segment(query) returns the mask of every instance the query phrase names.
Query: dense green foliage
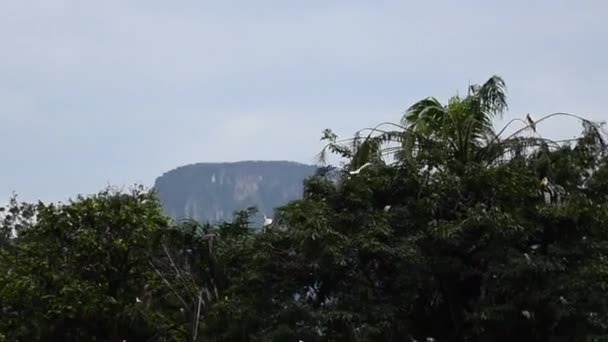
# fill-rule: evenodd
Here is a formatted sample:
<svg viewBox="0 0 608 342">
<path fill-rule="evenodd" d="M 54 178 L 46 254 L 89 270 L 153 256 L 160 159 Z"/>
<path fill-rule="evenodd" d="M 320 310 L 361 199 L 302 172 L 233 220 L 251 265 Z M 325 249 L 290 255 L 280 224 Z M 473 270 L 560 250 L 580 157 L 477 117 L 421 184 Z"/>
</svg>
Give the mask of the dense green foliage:
<svg viewBox="0 0 608 342">
<path fill-rule="evenodd" d="M 347 158 L 345 170 L 327 170 L 305 181 L 303 197 L 278 209 L 273 224 L 261 232 L 248 221 L 255 211 L 238 212 L 233 221 L 210 227 L 187 221 L 175 224 L 164 217 L 154 194 L 139 189 L 127 194 L 109 191 L 61 205 L 24 205 L 14 201 L 5 214 L 0 231 L 3 243 L 0 258 L 0 339 L 27 341 L 37 340 L 160 341 L 429 341 L 551 341 L 560 336 L 564 341 L 578 341 L 590 334 L 608 334 L 608 151 L 599 125 L 582 120 L 583 131 L 577 141 L 557 143 L 539 137 L 528 126 L 506 137 L 493 131 L 490 120 L 506 108 L 503 81 L 495 77 L 463 98 L 452 98 L 446 106 L 431 98 L 415 104 L 393 131 L 376 129 L 342 144 L 330 130 L 325 132 L 329 150 Z M 388 152 L 394 156 L 391 163 L 384 161 Z M 360 172 L 350 172 L 368 163 Z"/>
</svg>

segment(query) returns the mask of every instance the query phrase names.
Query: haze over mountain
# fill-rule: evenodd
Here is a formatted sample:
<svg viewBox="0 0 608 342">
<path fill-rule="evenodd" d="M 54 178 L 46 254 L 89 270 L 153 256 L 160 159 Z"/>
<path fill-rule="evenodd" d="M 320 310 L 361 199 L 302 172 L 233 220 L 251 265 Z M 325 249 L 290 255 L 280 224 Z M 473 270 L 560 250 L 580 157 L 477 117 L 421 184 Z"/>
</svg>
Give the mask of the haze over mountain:
<svg viewBox="0 0 608 342">
<path fill-rule="evenodd" d="M 256 206 L 261 214 L 265 213 L 271 215 L 274 208 L 302 196 L 303 181 L 315 173 L 317 167 L 288 161 L 243 161 L 228 163 L 201 163 L 182 166 L 168 172 L 156 179 L 154 187 L 158 194 L 166 214 L 175 219 L 191 218 L 203 222 L 216 222 L 230 219 L 234 211 L 246 209 L 251 206 Z"/>
</svg>

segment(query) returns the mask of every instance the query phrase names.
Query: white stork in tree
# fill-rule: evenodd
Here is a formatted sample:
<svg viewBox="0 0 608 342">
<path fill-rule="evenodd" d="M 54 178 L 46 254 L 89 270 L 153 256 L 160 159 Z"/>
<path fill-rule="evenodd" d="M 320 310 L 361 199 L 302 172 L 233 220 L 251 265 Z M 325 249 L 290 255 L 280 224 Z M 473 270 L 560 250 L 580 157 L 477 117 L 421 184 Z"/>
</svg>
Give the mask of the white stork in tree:
<svg viewBox="0 0 608 342">
<path fill-rule="evenodd" d="M 265 230 L 273 223 L 273 219 L 268 217 L 264 214 L 264 216 L 263 229 Z"/>
</svg>

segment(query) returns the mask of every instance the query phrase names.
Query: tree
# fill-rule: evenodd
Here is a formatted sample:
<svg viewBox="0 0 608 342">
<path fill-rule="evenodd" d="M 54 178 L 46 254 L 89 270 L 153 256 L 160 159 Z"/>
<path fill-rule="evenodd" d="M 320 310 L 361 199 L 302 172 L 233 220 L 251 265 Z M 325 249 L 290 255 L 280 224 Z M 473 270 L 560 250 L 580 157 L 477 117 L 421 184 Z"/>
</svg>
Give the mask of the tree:
<svg viewBox="0 0 608 342">
<path fill-rule="evenodd" d="M 12 195 L 6 207 L 0 207 L 0 248 L 5 247 L 11 243 L 15 235 L 31 226 L 33 222 L 35 214 L 36 205 L 20 202 L 18 202 L 16 195 Z"/>
<path fill-rule="evenodd" d="M 335 153 L 349 161 L 347 169 L 355 169 L 369 162 L 376 163 L 385 163 L 388 157 L 395 162 L 402 162 L 406 160 L 417 165 L 419 169 L 449 168 L 462 170 L 468 162 L 494 164 L 510 160 L 517 153 L 530 153 L 539 148 L 559 149 L 564 143 L 576 142 L 577 139 L 554 141 L 540 136 L 536 131 L 536 127 L 544 121 L 557 116 L 565 116 L 583 123 L 587 127 L 598 132 L 598 125 L 577 115 L 566 113 L 553 113 L 540 118 L 535 121 L 514 118 L 496 133 L 493 124 L 493 119 L 501 116 L 507 108 L 505 82 L 498 76 L 494 76 L 481 85 L 471 85 L 465 98 L 458 95 L 451 97 L 445 105 L 434 97 L 428 97 L 417 102 L 410 106 L 399 123 L 383 122 L 374 127 L 365 128 L 356 132 L 353 138 L 340 139 L 330 129 L 324 130 L 322 138 L 327 144 L 319 155 L 319 161 L 325 162 L 327 152 Z M 512 128 L 513 124 L 524 124 L 513 132 L 507 135 L 508 128 Z M 532 132 L 533 136 L 523 135 Z"/>
<path fill-rule="evenodd" d="M 411 159 L 415 155 L 423 156 L 432 153 L 435 161 L 441 156 L 442 161 L 461 164 L 471 160 L 487 159 L 497 152 L 493 147 L 498 138 L 493 127 L 493 118 L 500 117 L 507 108 L 505 82 L 498 76 L 494 76 L 481 85 L 470 85 L 466 97 L 454 96 L 444 105 L 437 98 L 429 97 L 418 101 L 407 110 L 399 124 L 384 122 L 375 127 L 364 129 L 356 133 L 354 139 L 345 139 L 352 142 L 351 147 L 340 143 L 335 134 L 329 130 L 324 131 L 323 140 L 329 141 L 327 149 L 350 159 L 356 168 L 371 159 L 379 159 L 386 154 L 396 154 L 398 159 Z M 369 132 L 365 138 L 360 135 Z M 388 143 L 388 148 L 381 148 Z M 388 131 L 382 127 L 389 127 Z"/>
<path fill-rule="evenodd" d="M 74 341 L 84 339 L 107 340 L 145 340 L 155 336 L 165 323 L 156 311 L 140 304 L 139 298 L 145 297 L 146 287 L 158 282 L 148 263 L 148 256 L 153 247 L 154 235 L 167 227 L 168 222 L 154 196 L 138 188 L 129 193 L 119 193 L 108 189 L 90 197 L 81 197 L 66 204 L 38 204 L 35 208 L 35 222 L 19 232 L 12 246 L 0 253 L 0 267 L 5 270 L 0 277 L 0 307 L 3 313 L 0 328 L 11 339 Z"/>
<path fill-rule="evenodd" d="M 402 119 L 402 124 L 412 130 L 413 134 L 407 136 L 405 143 L 408 148 L 403 151 L 410 155 L 414 152 L 410 149 L 417 143 L 418 136 L 447 148 L 450 157 L 459 162 L 466 162 L 476 157 L 478 151 L 487 147 L 496 136 L 493 127 L 493 119 L 497 116 L 501 116 L 507 108 L 505 85 L 504 81 L 498 76 L 493 76 L 482 85 L 470 85 L 467 96 L 463 98 L 457 95 L 452 97 L 445 106 L 435 98 L 431 97 L 421 100 L 410 107 Z"/>
<path fill-rule="evenodd" d="M 238 274 L 230 274 L 235 265 L 240 272 L 242 263 L 231 261 L 242 256 L 235 244 L 248 239 L 251 235 L 249 217 L 255 213 L 252 209 L 235 213 L 234 222 L 225 222 L 216 227 L 209 225 L 200 225 L 197 221 L 186 220 L 163 232 L 159 240 L 159 247 L 150 261 L 151 266 L 162 281 L 152 294 L 169 319 L 173 322 L 176 331 L 175 340 L 199 341 L 211 307 L 221 301 L 232 277 L 237 278 Z"/>
<path fill-rule="evenodd" d="M 2 219 L 2 231 L 10 232 L 0 253 L 0 310 L 3 314 L 0 323 L 0 339 L 17 340 L 61 340 L 132 341 L 201 340 L 200 332 L 205 328 L 209 308 L 221 299 L 231 280 L 238 278 L 243 259 L 252 254 L 246 247 L 253 238 L 249 217 L 256 212 L 251 210 L 235 213 L 235 221 L 222 223 L 217 227 L 186 221 L 175 224 L 163 215 L 155 194 L 137 186 L 130 194 L 107 189 L 94 196 L 80 197 L 66 204 L 25 204 L 12 200 Z"/>
<path fill-rule="evenodd" d="M 359 174 L 342 177 L 338 182 L 320 175 L 306 181 L 304 198 L 279 209 L 275 228 L 255 237 L 240 273 L 227 291 L 233 304 L 221 303 L 212 308 L 208 332 L 231 331 L 240 332 L 217 340 L 271 341 L 399 341 L 432 337 L 439 341 L 548 341 L 558 336 L 572 339 L 608 331 L 608 301 L 604 293 L 608 285 L 606 256 L 608 243 L 605 227 L 608 222 L 608 168 L 607 150 L 601 127 L 583 119 L 583 133 L 573 144 L 553 142 L 537 137 L 510 136 L 505 139 L 482 139 L 489 130 L 486 113 L 499 113 L 502 96 L 475 86 L 465 99 L 452 100 L 441 112 L 450 123 L 435 125 L 433 115 L 423 124 L 417 121 L 431 112 L 420 110 L 413 128 L 350 140 L 350 146 L 339 141 L 331 131 L 325 131 L 329 149 L 347 159 L 347 171 L 369 162 L 373 163 Z M 409 134 L 416 136 L 415 152 L 388 165 L 383 162 L 381 144 L 395 136 L 405 142 Z"/>
<path fill-rule="evenodd" d="M 582 121 L 583 131 L 576 140 L 558 142 L 521 134 L 529 125 L 506 137 L 491 130 L 491 119 L 505 108 L 503 83 L 495 77 L 481 87 L 473 86 L 465 98 L 454 97 L 444 106 L 429 98 L 413 105 L 403 124 L 383 123 L 396 129 L 383 131 L 375 127 L 342 142 L 328 129 L 324 134 L 329 150 L 347 159 L 346 171 L 332 172 L 331 166 L 305 181 L 303 198 L 279 208 L 272 224 L 263 231 L 252 229 L 253 208 L 236 214 L 234 221 L 211 226 L 188 221 L 173 224 L 163 215 L 154 194 L 138 189 L 126 194 L 108 190 L 64 204 L 12 204 L 2 218 L 3 246 L 0 250 L 0 340 L 113 340 L 264 341 L 480 341 L 577 341 L 589 334 L 608 334 L 608 230 L 608 148 L 602 126 L 566 113 L 555 113 L 536 120 L 535 125 L 560 114 Z M 384 158 L 387 152 L 397 155 L 390 163 Z M 357 172 L 347 172 L 368 164 Z"/>
</svg>

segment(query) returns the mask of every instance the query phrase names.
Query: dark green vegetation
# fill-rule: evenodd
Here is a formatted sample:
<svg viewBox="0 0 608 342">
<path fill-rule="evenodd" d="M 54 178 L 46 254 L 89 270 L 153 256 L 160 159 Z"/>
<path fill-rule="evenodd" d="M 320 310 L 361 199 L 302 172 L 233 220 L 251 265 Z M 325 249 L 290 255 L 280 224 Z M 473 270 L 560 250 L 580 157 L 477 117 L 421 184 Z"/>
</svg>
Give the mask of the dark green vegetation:
<svg viewBox="0 0 608 342">
<path fill-rule="evenodd" d="M 371 163 L 357 174 L 347 174 L 337 183 L 320 174 L 305 181 L 303 197 L 278 209 L 274 224 L 262 233 L 251 230 L 248 211 L 237 214 L 232 222 L 208 227 L 187 221 L 175 226 L 167 221 L 153 195 L 140 190 L 127 194 L 108 192 L 62 205 L 11 205 L 3 220 L 0 260 L 0 331 L 7 340 L 134 341 L 424 341 L 431 337 L 436 341 L 579 341 L 586 335 L 608 333 L 608 152 L 599 125 L 563 113 L 582 124 L 582 133 L 576 141 L 558 142 L 542 139 L 522 122 L 514 134 L 495 133 L 490 122 L 506 108 L 502 79 L 493 78 L 482 86 L 474 86 L 465 97 L 454 97 L 445 105 L 428 98 L 414 105 L 400 124 L 385 124 L 342 142 L 330 131 L 326 131 L 327 150 L 346 157 L 349 171 Z M 392 154 L 395 162 L 385 163 L 381 156 Z"/>
<path fill-rule="evenodd" d="M 175 219 L 191 218 L 201 222 L 217 222 L 231 220 L 233 212 L 255 206 L 261 213 L 265 213 L 270 216 L 274 208 L 301 197 L 303 180 L 314 174 L 317 168 L 313 166 L 283 161 L 245 161 L 232 163 L 203 163 L 183 166 L 168 172 L 156 180 L 154 188 L 158 195 L 166 214 Z"/>
</svg>

